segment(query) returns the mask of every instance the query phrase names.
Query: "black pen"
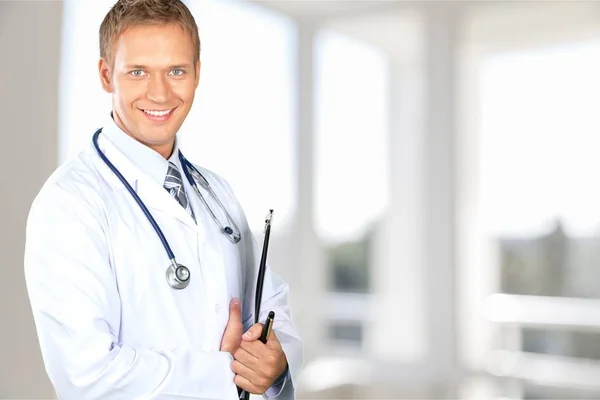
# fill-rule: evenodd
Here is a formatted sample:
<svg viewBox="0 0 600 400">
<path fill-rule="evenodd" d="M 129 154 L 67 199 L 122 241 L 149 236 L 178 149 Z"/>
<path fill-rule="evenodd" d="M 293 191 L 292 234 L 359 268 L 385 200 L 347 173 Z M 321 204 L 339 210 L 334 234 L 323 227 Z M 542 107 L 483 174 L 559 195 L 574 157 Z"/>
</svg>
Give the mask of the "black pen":
<svg viewBox="0 0 600 400">
<path fill-rule="evenodd" d="M 274 322 L 274 318 L 275 314 L 274 311 L 270 311 L 263 327 L 262 336 L 261 334 L 260 341 L 264 344 L 266 344 Z"/>
</svg>

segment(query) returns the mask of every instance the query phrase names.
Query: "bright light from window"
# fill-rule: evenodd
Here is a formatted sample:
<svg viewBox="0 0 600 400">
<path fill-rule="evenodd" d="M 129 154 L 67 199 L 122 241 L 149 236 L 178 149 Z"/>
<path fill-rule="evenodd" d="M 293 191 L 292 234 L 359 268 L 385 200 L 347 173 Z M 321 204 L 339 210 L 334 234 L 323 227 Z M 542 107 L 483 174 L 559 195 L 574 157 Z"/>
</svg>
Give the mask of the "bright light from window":
<svg viewBox="0 0 600 400">
<path fill-rule="evenodd" d="M 595 42 L 525 53 L 509 54 L 494 57 L 485 63 L 481 77 L 482 89 L 482 108 L 481 199 L 483 222 L 493 234 L 512 235 L 534 235 L 547 230 L 554 218 L 561 218 L 569 234 L 576 235 L 595 233 L 600 231 L 600 119 L 598 108 L 600 100 L 600 45 Z"/>
<path fill-rule="evenodd" d="M 316 162 L 315 171 L 316 193 L 316 224 L 319 234 L 326 240 L 339 241 L 356 239 L 364 234 L 365 228 L 379 216 L 388 203 L 388 179 L 389 175 L 388 158 L 388 81 L 387 60 L 383 54 L 374 48 L 332 32 L 324 32 L 317 36 L 316 49 Z"/>
<path fill-rule="evenodd" d="M 193 161 L 213 170 L 228 180 L 245 210 L 252 229 L 262 229 L 268 209 L 273 208 L 278 226 L 292 215 L 295 197 L 294 98 L 295 26 L 291 20 L 252 4 L 223 1 L 189 2 L 199 25 L 202 44 L 202 72 L 194 106 L 182 129 L 182 144 Z"/>
<path fill-rule="evenodd" d="M 59 145 L 59 162 L 61 163 L 78 153 L 82 147 L 88 145 L 95 130 L 101 127 L 111 108 L 110 95 L 103 91 L 98 73 L 99 45 L 98 31 L 103 18 L 115 2 L 111 0 L 85 1 L 80 0 L 72 0 L 63 3 L 62 43 L 61 58 L 59 100 L 60 104 L 59 127 L 60 136 Z"/>
</svg>

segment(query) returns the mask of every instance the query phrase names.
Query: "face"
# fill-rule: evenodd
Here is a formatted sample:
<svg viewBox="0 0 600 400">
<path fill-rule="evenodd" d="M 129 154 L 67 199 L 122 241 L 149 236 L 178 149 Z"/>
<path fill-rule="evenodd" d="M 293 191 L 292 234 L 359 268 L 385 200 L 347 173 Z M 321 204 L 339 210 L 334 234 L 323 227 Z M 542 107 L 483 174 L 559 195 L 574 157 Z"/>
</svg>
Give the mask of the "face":
<svg viewBox="0 0 600 400">
<path fill-rule="evenodd" d="M 99 65 L 100 73 L 103 89 L 112 94 L 113 117 L 117 125 L 130 136 L 161 154 L 166 159 L 171 154 L 176 134 L 186 117 L 192 105 L 199 80 L 200 62 L 194 63 L 194 48 L 191 36 L 175 23 L 165 25 L 144 25 L 127 28 L 113 43 L 114 60 L 112 67 L 107 60 L 101 59 Z"/>
</svg>

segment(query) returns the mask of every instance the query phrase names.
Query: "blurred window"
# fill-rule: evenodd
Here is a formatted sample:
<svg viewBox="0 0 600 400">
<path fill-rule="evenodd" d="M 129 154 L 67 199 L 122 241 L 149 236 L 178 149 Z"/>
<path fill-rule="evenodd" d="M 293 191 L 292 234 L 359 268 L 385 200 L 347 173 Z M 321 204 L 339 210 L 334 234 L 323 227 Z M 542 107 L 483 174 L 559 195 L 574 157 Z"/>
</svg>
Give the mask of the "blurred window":
<svg viewBox="0 0 600 400">
<path fill-rule="evenodd" d="M 480 185 L 481 222 L 485 230 L 499 245 L 500 291 L 511 294 L 600 298 L 600 203 L 600 116 L 598 105 L 600 101 L 600 42 L 594 41 L 517 53 L 506 53 L 490 57 L 483 63 L 480 76 L 482 108 L 481 120 Z M 600 359 L 600 335 L 573 326 L 558 330 L 550 326 L 519 330 L 517 350 L 561 356 Z M 524 398 L 545 398 L 555 388 L 524 382 Z M 573 381 L 581 380 L 585 373 L 562 364 L 565 372 L 558 380 Z M 564 398 L 581 395 L 583 386 L 572 389 L 565 385 L 563 391 L 552 394 Z M 526 371 L 531 376 L 542 376 L 552 365 L 545 363 Z M 585 320 L 585 316 L 575 308 L 562 315 L 555 315 L 559 319 L 578 318 Z"/>
<path fill-rule="evenodd" d="M 363 326 L 361 322 L 347 321 L 339 321 L 330 323 L 329 328 L 329 337 L 335 341 L 346 342 L 350 342 L 354 344 L 361 344 L 363 339 Z"/>
<path fill-rule="evenodd" d="M 316 61 L 315 84 L 316 107 L 315 212 L 317 232 L 326 248 L 330 272 L 329 290 L 341 292 L 369 292 L 369 271 L 373 234 L 388 203 L 388 60 L 383 53 L 372 47 L 331 31 L 322 31 L 317 35 L 315 54 Z"/>
<path fill-rule="evenodd" d="M 188 1 L 199 27 L 202 44 L 202 72 L 194 106 L 183 128 L 182 142 L 191 158 L 225 177 L 232 186 L 243 207 L 252 230 L 263 230 L 265 216 L 270 208 L 274 209 L 274 221 L 279 229 L 289 221 L 295 205 L 296 189 L 295 105 L 296 93 L 296 26 L 289 18 L 254 4 L 221 0 Z"/>
<path fill-rule="evenodd" d="M 480 177 L 482 221 L 489 233 L 502 242 L 503 292 L 560 296 L 600 297 L 600 269 L 596 268 L 600 260 L 600 170 L 600 114 L 597 109 L 600 102 L 600 47 L 598 41 L 518 53 L 510 53 L 491 57 L 483 65 L 481 77 L 482 96 Z"/>
</svg>

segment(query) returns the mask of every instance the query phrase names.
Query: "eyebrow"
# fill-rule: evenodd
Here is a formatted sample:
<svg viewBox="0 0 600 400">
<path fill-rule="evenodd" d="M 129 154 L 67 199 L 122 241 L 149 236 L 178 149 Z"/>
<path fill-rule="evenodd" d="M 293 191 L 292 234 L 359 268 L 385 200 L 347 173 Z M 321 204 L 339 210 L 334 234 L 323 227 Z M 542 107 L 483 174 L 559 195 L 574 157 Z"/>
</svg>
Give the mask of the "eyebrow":
<svg viewBox="0 0 600 400">
<path fill-rule="evenodd" d="M 192 68 L 192 64 L 178 64 L 176 65 L 172 65 L 167 68 L 169 69 L 179 69 Z M 126 65 L 126 69 L 147 69 L 148 67 L 143 65 L 135 64 L 128 64 L 130 65 Z"/>
</svg>

